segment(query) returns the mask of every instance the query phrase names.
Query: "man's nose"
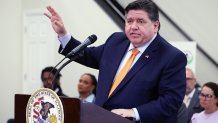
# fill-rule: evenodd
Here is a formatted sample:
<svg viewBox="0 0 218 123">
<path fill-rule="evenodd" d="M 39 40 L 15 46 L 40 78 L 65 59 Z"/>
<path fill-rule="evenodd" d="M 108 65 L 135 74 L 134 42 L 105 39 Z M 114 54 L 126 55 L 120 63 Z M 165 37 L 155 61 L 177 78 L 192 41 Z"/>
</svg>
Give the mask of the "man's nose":
<svg viewBox="0 0 218 123">
<path fill-rule="evenodd" d="M 138 29 L 139 27 L 137 23 L 138 22 L 133 22 L 131 26 L 132 29 Z"/>
</svg>

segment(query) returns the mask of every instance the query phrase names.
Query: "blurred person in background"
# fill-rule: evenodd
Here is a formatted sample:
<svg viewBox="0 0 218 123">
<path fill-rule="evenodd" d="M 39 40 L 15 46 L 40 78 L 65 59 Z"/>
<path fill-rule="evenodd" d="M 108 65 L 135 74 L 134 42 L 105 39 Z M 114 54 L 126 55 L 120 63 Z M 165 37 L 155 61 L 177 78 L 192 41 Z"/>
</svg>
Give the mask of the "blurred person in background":
<svg viewBox="0 0 218 123">
<path fill-rule="evenodd" d="M 200 105 L 205 109 L 203 111 L 199 113 L 195 113 L 191 119 L 191 123 L 218 123 L 218 84 L 214 82 L 207 82 L 207 83 L 203 85 L 201 92 L 199 96 L 200 101 Z"/>
<path fill-rule="evenodd" d="M 43 84 L 44 89 L 45 88 L 50 88 L 51 90 L 52 86 L 52 81 L 54 77 L 56 72 L 57 72 L 57 69 L 53 68 L 55 67 L 49 66 L 47 67 L 45 67 L 41 72 L 41 80 Z M 54 79 L 53 91 L 55 91 L 56 92 L 58 96 L 67 96 L 63 93 L 60 83 L 60 77 L 62 76 L 59 72 L 58 74 L 55 80 Z"/>
<path fill-rule="evenodd" d="M 204 109 L 200 106 L 199 102 L 199 100 L 198 96 L 199 98 L 200 88 L 201 90 L 199 83 L 198 85 L 197 80 L 193 72 L 190 68 L 186 68 L 186 91 L 185 96 L 183 101 L 185 104 L 187 108 L 187 123 L 189 123 L 194 113 L 198 113 L 202 111 Z"/>
<path fill-rule="evenodd" d="M 79 80 L 78 87 L 79 99 L 83 102 L 88 102 L 93 103 L 95 100 L 96 90 L 97 84 L 97 80 L 95 76 L 89 73 L 86 73 L 82 75 Z"/>
</svg>

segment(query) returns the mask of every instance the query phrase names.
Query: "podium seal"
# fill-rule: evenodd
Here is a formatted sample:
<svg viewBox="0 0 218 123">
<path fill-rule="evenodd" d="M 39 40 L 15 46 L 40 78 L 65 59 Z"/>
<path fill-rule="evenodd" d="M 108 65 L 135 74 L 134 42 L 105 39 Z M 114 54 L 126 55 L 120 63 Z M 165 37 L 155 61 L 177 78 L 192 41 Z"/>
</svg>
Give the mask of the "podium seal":
<svg viewBox="0 0 218 123">
<path fill-rule="evenodd" d="M 60 100 L 60 99 L 56 93 L 50 89 L 46 88 L 42 88 L 33 93 L 33 94 L 29 99 L 26 109 L 26 122 L 29 123 L 64 123 L 64 119 L 63 106 Z"/>
</svg>

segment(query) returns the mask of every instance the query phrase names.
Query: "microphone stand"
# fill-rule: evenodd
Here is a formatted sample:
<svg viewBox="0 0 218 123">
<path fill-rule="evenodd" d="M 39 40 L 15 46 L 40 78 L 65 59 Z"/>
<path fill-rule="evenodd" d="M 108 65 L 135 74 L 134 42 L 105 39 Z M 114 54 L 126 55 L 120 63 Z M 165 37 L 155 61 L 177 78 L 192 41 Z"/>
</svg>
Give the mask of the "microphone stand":
<svg viewBox="0 0 218 123">
<path fill-rule="evenodd" d="M 71 62 L 84 55 L 84 51 L 80 51 L 79 53 L 75 54 L 73 54 L 73 57 L 62 65 L 63 66 L 60 66 L 55 74 L 53 79 L 51 83 L 52 84 L 51 87 L 52 85 L 51 89 L 54 90 L 54 86 L 56 83 L 55 79 L 56 79 L 57 76 L 62 69 Z"/>
</svg>

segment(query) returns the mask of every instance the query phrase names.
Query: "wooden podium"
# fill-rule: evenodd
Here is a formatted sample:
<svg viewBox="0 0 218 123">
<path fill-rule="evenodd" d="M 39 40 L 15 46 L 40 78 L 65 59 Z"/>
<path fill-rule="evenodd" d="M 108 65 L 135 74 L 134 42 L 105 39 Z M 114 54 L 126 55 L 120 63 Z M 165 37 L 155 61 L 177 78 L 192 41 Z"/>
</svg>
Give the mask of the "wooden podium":
<svg viewBox="0 0 218 123">
<path fill-rule="evenodd" d="M 94 104 L 90 103 L 81 103 L 79 99 L 76 98 L 60 97 L 60 99 L 63 105 L 64 115 L 64 123 L 114 123 L 134 123 L 134 122 L 122 117 L 108 111 Z M 15 123 L 25 123 L 26 121 L 26 107 L 28 103 L 28 101 L 31 95 L 27 95 L 17 94 L 15 96 Z"/>
</svg>

